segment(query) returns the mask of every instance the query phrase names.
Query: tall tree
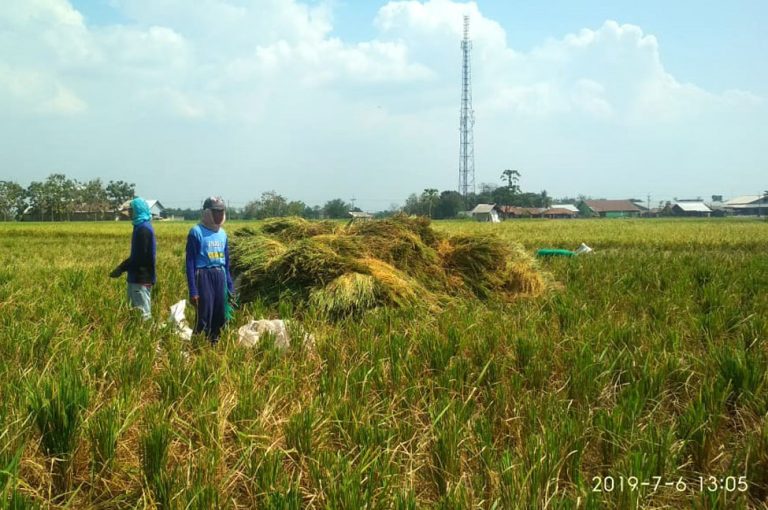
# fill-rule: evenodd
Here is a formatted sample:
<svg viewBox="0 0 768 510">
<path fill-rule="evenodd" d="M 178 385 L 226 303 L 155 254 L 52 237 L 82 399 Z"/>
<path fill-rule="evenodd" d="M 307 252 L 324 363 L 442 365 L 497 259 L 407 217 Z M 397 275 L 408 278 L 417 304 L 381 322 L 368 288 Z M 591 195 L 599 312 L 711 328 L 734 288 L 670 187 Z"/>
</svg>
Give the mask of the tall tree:
<svg viewBox="0 0 768 510">
<path fill-rule="evenodd" d="M 520 193 L 519 179 L 521 175 L 518 170 L 510 169 L 505 169 L 501 175 L 501 179 L 507 181 L 507 187 L 508 191 L 512 194 L 516 194 Z"/>
<path fill-rule="evenodd" d="M 542 190 L 540 194 L 541 200 L 541 206 L 539 207 L 550 208 L 552 204 L 552 200 L 550 196 L 548 194 L 546 190 Z"/>
<path fill-rule="evenodd" d="M 83 184 L 78 187 L 78 197 L 77 201 L 79 209 L 90 214 L 93 219 L 103 219 L 105 214 L 110 208 L 110 201 L 106 190 L 103 185 L 101 179 L 97 178 L 89 181 Z"/>
<path fill-rule="evenodd" d="M 319 219 L 321 215 L 321 208 L 318 206 L 309 207 L 311 206 L 305 206 L 304 210 L 302 211 L 301 216 L 306 219 Z"/>
<path fill-rule="evenodd" d="M 53 221 L 57 219 L 60 220 L 69 219 L 75 207 L 77 186 L 77 182 L 66 177 L 66 175 L 56 173 L 48 176 L 43 185 L 43 191 L 47 197 L 47 200 L 50 211 L 50 219 Z"/>
<path fill-rule="evenodd" d="M 247 203 L 243 211 L 244 218 L 249 219 L 263 219 L 273 217 L 280 217 L 288 215 L 288 203 L 285 198 L 274 191 L 267 191 L 262 193 L 260 199 Z"/>
<path fill-rule="evenodd" d="M 347 218 L 348 214 L 351 209 L 351 205 L 346 203 L 341 199 L 337 198 L 329 201 L 323 206 L 323 215 L 328 218 Z"/>
<path fill-rule="evenodd" d="M 302 216 L 307 207 L 305 203 L 301 201 L 291 201 L 286 204 L 285 213 L 288 216 Z"/>
<path fill-rule="evenodd" d="M 403 207 L 403 212 L 407 214 L 414 215 L 419 215 L 423 214 L 422 203 L 417 195 L 414 193 L 407 198 Z"/>
<path fill-rule="evenodd" d="M 0 213 L 3 221 L 18 219 L 24 211 L 25 204 L 24 200 L 25 196 L 25 191 L 23 187 L 16 182 L 8 181 L 0 181 Z"/>
<path fill-rule="evenodd" d="M 441 193 L 436 205 L 434 213 L 434 217 L 438 219 L 446 219 L 455 218 L 464 207 L 464 200 L 459 192 L 451 190 L 446 190 Z"/>
<path fill-rule="evenodd" d="M 432 210 L 438 197 L 438 190 L 433 188 L 428 188 L 423 191 L 422 195 L 422 199 L 425 203 L 427 207 L 427 216 L 432 219 Z"/>
<path fill-rule="evenodd" d="M 121 180 L 116 181 L 109 181 L 106 187 L 106 193 L 109 203 L 111 211 L 116 212 L 124 202 L 133 198 L 135 191 L 135 184 L 126 182 Z"/>
<path fill-rule="evenodd" d="M 43 221 L 48 214 L 50 208 L 49 197 L 46 192 L 43 182 L 32 181 L 25 191 L 26 200 L 30 207 L 30 216 L 36 218 L 40 221 Z"/>
</svg>

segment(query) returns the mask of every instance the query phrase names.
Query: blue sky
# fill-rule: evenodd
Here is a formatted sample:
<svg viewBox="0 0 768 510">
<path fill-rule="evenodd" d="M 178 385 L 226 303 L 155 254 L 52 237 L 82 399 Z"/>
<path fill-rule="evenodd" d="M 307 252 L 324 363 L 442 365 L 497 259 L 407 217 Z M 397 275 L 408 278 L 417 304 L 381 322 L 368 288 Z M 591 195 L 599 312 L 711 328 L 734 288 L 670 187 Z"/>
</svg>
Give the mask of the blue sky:
<svg viewBox="0 0 768 510">
<path fill-rule="evenodd" d="M 447 189 L 456 187 L 458 151 L 459 41 L 462 13 L 471 14 L 474 45 L 473 64 L 477 182 L 497 182 L 503 168 L 520 168 L 523 188 L 559 196 L 582 194 L 619 198 L 652 194 L 654 201 L 673 197 L 755 193 L 767 188 L 766 120 L 768 37 L 760 22 L 768 18 L 767 2 L 556 1 L 512 2 L 391 1 L 201 0 L 192 4 L 182 0 L 8 0 L 0 10 L 0 105 L 7 113 L 0 121 L 0 150 L 6 155 L 0 176 L 26 184 L 59 170 L 79 180 L 128 178 L 142 194 L 171 205 L 192 206 L 214 191 L 241 205 L 270 189 L 314 205 L 335 197 L 356 198 L 359 205 L 374 211 L 404 200 L 408 193 L 432 187 Z"/>
</svg>

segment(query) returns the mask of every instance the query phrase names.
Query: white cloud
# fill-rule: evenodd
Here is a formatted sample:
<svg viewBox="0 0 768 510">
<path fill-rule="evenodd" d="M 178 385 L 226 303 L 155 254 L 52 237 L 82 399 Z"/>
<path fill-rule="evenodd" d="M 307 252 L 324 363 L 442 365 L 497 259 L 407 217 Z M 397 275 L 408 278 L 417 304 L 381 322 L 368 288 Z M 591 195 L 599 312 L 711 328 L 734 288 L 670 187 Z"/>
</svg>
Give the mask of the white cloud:
<svg viewBox="0 0 768 510">
<path fill-rule="evenodd" d="M 254 168 L 282 169 L 259 177 L 258 183 L 273 189 L 291 185 L 299 174 L 308 188 L 322 189 L 337 177 L 348 190 L 371 186 L 393 199 L 423 186 L 452 186 L 456 154 L 462 16 L 469 13 L 473 46 L 473 89 L 478 122 L 478 169 L 506 166 L 513 157 L 531 168 L 595 163 L 592 154 L 611 154 L 610 165 L 636 148 L 616 137 L 629 132 L 646 152 L 661 137 L 676 138 L 680 132 L 699 132 L 702 139 L 713 140 L 726 129 L 734 133 L 758 119 L 765 108 L 764 99 L 747 91 L 733 90 L 717 93 L 680 81 L 664 66 L 659 41 L 638 26 L 611 21 L 554 37 L 525 52 L 509 47 L 503 26 L 486 17 L 475 2 L 461 3 L 448 0 L 394 1 L 382 5 L 374 21 L 377 35 L 369 41 L 350 43 L 333 34 L 331 3 L 308 5 L 297 0 L 263 0 L 255 3 L 230 0 L 114 0 L 113 4 L 126 18 L 123 24 L 91 27 L 67 0 L 7 0 L 0 7 L 0 47 L 10 49 L 0 54 L 0 105 L 17 117 L 75 116 L 108 144 L 131 144 L 101 127 L 112 125 L 140 126 L 123 134 L 149 144 L 184 125 L 190 144 L 202 153 L 208 147 L 214 159 L 231 157 L 231 167 L 242 166 L 245 180 L 253 176 Z M 172 140 L 136 157 L 156 157 L 180 168 L 202 164 L 204 155 L 186 161 Z M 11 122 L 0 125 L 0 134 L 13 133 Z M 392 179 L 386 168 L 397 168 L 399 178 Z M 151 165 L 151 158 L 132 163 Z"/>
<path fill-rule="evenodd" d="M 40 106 L 40 111 L 44 113 L 63 114 L 75 114 L 83 112 L 86 108 L 86 104 L 71 91 L 63 87 L 59 86 L 52 98 L 42 102 Z"/>
</svg>

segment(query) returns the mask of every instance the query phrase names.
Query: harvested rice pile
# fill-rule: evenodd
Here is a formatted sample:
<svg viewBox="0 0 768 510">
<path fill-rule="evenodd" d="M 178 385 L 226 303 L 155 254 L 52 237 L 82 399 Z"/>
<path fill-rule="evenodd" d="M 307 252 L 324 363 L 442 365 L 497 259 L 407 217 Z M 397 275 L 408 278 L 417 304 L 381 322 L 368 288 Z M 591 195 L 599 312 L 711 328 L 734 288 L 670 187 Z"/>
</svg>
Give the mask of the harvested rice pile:
<svg viewBox="0 0 768 510">
<path fill-rule="evenodd" d="M 241 300 L 247 302 L 259 298 L 274 304 L 280 299 L 306 303 L 331 317 L 342 317 L 380 306 L 424 306 L 433 310 L 453 297 L 465 297 L 511 299 L 521 295 L 536 296 L 547 287 L 545 275 L 539 271 L 533 258 L 519 246 L 489 235 L 446 236 L 433 230 L 428 219 L 400 215 L 389 219 L 363 222 L 345 226 L 330 222 L 310 222 L 300 218 L 282 218 L 265 221 L 259 229 L 247 228 L 234 232 L 232 242 L 232 267 L 238 277 Z"/>
</svg>

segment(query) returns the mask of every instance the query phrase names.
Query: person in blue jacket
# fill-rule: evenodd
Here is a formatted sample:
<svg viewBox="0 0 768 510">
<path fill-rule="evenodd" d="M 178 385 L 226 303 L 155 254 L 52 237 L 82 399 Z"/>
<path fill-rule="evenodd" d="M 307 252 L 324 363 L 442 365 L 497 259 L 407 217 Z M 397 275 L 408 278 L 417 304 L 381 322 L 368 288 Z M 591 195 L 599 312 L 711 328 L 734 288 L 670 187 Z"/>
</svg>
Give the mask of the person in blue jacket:
<svg viewBox="0 0 768 510">
<path fill-rule="evenodd" d="M 205 333 L 212 344 L 216 344 L 226 321 L 226 309 L 228 296 L 234 296 L 234 286 L 230 271 L 228 242 L 226 233 L 222 227 L 226 218 L 226 207 L 222 197 L 209 197 L 204 202 L 201 222 L 190 229 L 187 239 L 186 250 L 186 274 L 190 301 L 197 311 L 195 333 Z"/>
<path fill-rule="evenodd" d="M 156 282 L 156 238 L 151 222 L 151 213 L 148 205 L 142 197 L 136 197 L 130 203 L 129 210 L 133 225 L 133 230 L 129 257 L 122 262 L 109 274 L 115 279 L 127 271 L 127 292 L 129 301 L 132 307 L 140 310 L 144 320 L 151 320 L 151 293 L 152 287 Z"/>
</svg>

